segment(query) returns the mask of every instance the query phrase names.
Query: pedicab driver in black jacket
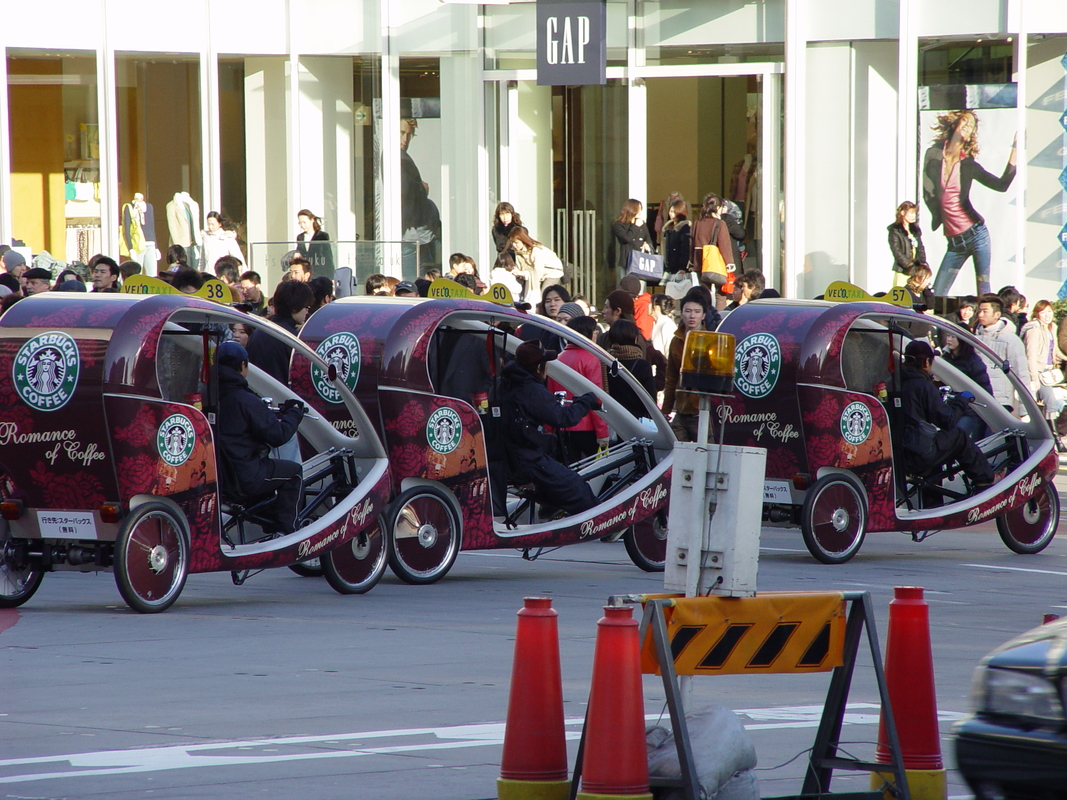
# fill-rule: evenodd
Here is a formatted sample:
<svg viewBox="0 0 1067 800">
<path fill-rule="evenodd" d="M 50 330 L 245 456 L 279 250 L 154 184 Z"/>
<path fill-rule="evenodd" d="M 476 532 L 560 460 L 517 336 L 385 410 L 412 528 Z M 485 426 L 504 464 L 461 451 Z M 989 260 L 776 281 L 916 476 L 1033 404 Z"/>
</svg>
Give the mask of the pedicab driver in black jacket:
<svg viewBox="0 0 1067 800">
<path fill-rule="evenodd" d="M 534 340 L 519 345 L 512 360 L 502 370 L 502 403 L 503 429 L 509 467 L 514 475 L 533 482 L 544 504 L 561 509 L 570 515 L 580 513 L 596 505 L 598 501 L 586 481 L 575 472 L 547 454 L 556 438 L 543 431 L 542 425 L 565 428 L 575 425 L 589 412 L 603 407 L 593 392 L 574 397 L 570 405 L 562 406 L 544 385 L 545 363 L 558 357 L 556 351 L 544 350 L 540 341 Z"/>
<path fill-rule="evenodd" d="M 902 446 L 907 451 L 905 461 L 910 471 L 921 472 L 957 460 L 977 488 L 985 488 L 994 482 L 994 473 L 986 457 L 957 424 L 974 396 L 967 392 L 961 393 L 948 402 L 943 400 L 932 379 L 932 366 L 936 353 L 927 341 L 915 340 L 906 345 L 903 370 L 902 401 L 905 424 Z M 930 428 L 919 423 L 935 426 Z"/>
<path fill-rule="evenodd" d="M 305 406 L 296 399 L 287 400 L 279 412 L 274 412 L 247 386 L 248 354 L 244 347 L 231 340 L 219 345 L 216 351 L 219 379 L 218 445 L 229 464 L 242 494 L 250 496 L 261 496 L 277 492 L 274 515 L 281 533 L 295 532 L 302 477 L 302 466 L 298 462 L 270 458 L 266 455 L 270 447 L 278 447 L 291 439 L 306 411 Z"/>
</svg>

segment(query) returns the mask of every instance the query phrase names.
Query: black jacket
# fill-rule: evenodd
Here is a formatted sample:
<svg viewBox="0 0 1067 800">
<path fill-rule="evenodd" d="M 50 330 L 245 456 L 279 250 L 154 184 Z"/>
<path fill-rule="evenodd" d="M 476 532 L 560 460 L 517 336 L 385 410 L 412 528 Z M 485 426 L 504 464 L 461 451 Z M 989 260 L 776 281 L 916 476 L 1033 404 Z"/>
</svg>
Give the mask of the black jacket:
<svg viewBox="0 0 1067 800">
<path fill-rule="evenodd" d="M 629 256 L 632 251 L 636 250 L 640 251 L 646 243 L 650 243 L 650 237 L 648 229 L 645 224 L 636 225 L 632 223 L 625 223 L 617 220 L 612 222 L 611 229 L 613 236 L 613 242 L 615 257 L 614 266 L 626 269 L 629 263 Z"/>
<path fill-rule="evenodd" d="M 991 395 L 993 393 L 987 369 L 985 363 L 975 351 L 971 350 L 967 356 L 961 357 L 956 357 L 950 352 L 946 350 L 943 355 L 944 360 L 970 378 Z"/>
<path fill-rule="evenodd" d="M 312 266 L 313 274 L 324 275 L 332 278 L 335 270 L 332 248 L 329 243 L 329 236 L 327 232 L 319 230 L 312 235 L 310 244 L 305 243 L 306 237 L 302 231 L 297 237 L 297 249 L 299 253 L 308 259 Z"/>
<path fill-rule="evenodd" d="M 930 377 L 914 366 L 905 365 L 902 372 L 903 379 L 902 388 L 902 405 L 907 427 L 915 426 L 920 421 L 928 422 L 943 430 L 947 430 L 955 428 L 966 407 L 960 402 L 945 403 Z"/>
<path fill-rule="evenodd" d="M 530 459 L 538 455 L 543 455 L 553 442 L 552 437 L 537 429 L 546 424 L 556 428 L 567 428 L 577 424 L 599 403 L 592 392 L 574 397 L 572 403 L 567 406 L 561 405 L 543 383 L 514 360 L 505 365 L 502 371 L 503 384 L 502 411 L 507 439 L 509 443 L 508 454 L 510 461 Z"/>
<path fill-rule="evenodd" d="M 504 227 L 499 221 L 492 227 L 492 234 L 497 253 L 502 253 L 508 238 L 513 231 L 517 228 L 527 231 L 525 226 L 517 225 L 514 221 L 510 224 Z"/>
<path fill-rule="evenodd" d="M 662 251 L 665 261 L 665 270 L 670 273 L 686 271 L 689 266 L 691 243 L 691 225 L 687 219 L 683 219 L 668 223 L 662 229 Z"/>
<path fill-rule="evenodd" d="M 917 263 L 926 263 L 926 254 L 921 235 L 921 229 L 915 223 L 910 226 L 911 233 L 915 240 L 914 259 L 912 255 L 912 246 L 909 240 L 908 233 L 900 223 L 895 222 L 887 227 L 889 246 L 894 258 L 893 271 L 903 274 L 908 274 L 912 266 Z"/>
<path fill-rule="evenodd" d="M 611 397 L 620 403 L 632 416 L 639 418 L 649 416 L 642 399 L 621 375 L 608 375 L 608 390 Z M 652 368 L 649 362 L 643 358 L 637 359 L 621 359 L 617 362 L 622 366 L 627 369 L 653 399 L 656 395 L 656 388 Z"/>
<path fill-rule="evenodd" d="M 219 369 L 219 410 L 217 432 L 218 444 L 235 474 L 242 489 L 255 485 L 269 474 L 270 460 L 266 455 L 268 448 L 281 446 L 292 438 L 303 416 L 302 406 L 293 407 L 279 414 L 271 411 L 257 394 L 251 391 L 245 378 L 229 366 L 221 365 Z"/>
<path fill-rule="evenodd" d="M 960 159 L 960 204 L 974 224 L 984 224 L 984 219 L 972 206 L 969 197 L 971 183 L 976 180 L 996 192 L 1005 192 L 1010 186 L 1016 174 L 1016 165 L 1008 163 L 999 179 L 979 165 L 974 158 L 969 157 Z M 931 215 L 931 230 L 937 230 L 942 224 L 941 197 L 943 192 L 941 180 L 944 157 L 941 144 L 936 144 L 927 150 L 924 160 L 923 177 L 924 201 Z"/>
<path fill-rule="evenodd" d="M 289 386 L 289 372 L 292 348 L 281 340 L 264 331 L 256 331 L 252 335 L 247 346 L 250 363 L 260 368 L 284 385 Z M 294 320 L 290 317 L 276 316 L 269 318 L 294 335 L 298 335 L 299 330 Z"/>
</svg>

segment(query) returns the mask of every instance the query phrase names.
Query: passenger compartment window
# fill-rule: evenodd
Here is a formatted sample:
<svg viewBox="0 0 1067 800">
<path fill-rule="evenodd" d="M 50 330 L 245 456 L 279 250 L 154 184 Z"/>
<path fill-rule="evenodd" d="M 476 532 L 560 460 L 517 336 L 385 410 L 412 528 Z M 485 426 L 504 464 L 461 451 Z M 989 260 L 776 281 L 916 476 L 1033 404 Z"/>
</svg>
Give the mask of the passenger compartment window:
<svg viewBox="0 0 1067 800">
<path fill-rule="evenodd" d="M 202 341 L 200 337 L 183 334 L 176 335 L 165 333 L 160 338 L 156 359 L 157 379 L 163 399 L 172 402 L 186 402 L 186 395 L 200 392 L 200 378 L 203 359 L 202 352 Z"/>
</svg>

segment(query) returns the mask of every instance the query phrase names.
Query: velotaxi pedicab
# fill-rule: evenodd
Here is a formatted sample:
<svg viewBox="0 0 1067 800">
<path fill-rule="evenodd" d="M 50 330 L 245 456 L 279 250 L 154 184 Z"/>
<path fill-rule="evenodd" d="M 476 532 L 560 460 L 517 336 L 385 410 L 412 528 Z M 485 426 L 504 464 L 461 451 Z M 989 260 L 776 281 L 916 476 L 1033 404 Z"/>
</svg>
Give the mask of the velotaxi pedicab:
<svg viewBox="0 0 1067 800">
<path fill-rule="evenodd" d="M 1036 402 L 1011 367 L 970 333 L 945 320 L 884 302 L 842 302 L 783 300 L 761 300 L 741 306 L 726 317 L 718 330 L 734 335 L 736 342 L 734 396 L 715 400 L 714 417 L 727 444 L 768 448 L 766 476 L 762 486 L 764 518 L 769 523 L 800 527 L 806 547 L 817 560 L 830 564 L 845 563 L 858 552 L 867 532 L 902 531 L 918 542 L 941 530 L 965 527 L 994 517 L 1003 542 L 1016 553 L 1040 553 L 1055 536 L 1059 520 L 1059 498 L 1052 480 L 1059 465 L 1053 435 Z M 900 442 L 904 423 L 901 410 L 901 355 L 910 339 L 929 338 L 935 347 L 946 332 L 970 344 L 1014 384 L 1022 405 L 1019 419 L 943 358 L 934 359 L 933 375 L 947 393 L 971 392 L 976 398 L 972 408 L 992 433 L 976 443 L 1002 477 L 987 488 L 974 487 L 957 463 L 906 467 Z"/>
<path fill-rule="evenodd" d="M 432 583 L 447 574 L 460 550 L 515 548 L 532 560 L 549 548 L 597 539 L 613 541 L 621 537 L 634 564 L 648 571 L 662 571 L 666 553 L 666 512 L 674 434 L 652 399 L 614 358 L 586 338 L 554 322 L 514 310 L 508 291 L 497 284 L 489 290 L 496 303 L 471 297 L 457 284 L 446 281 L 433 284 L 430 299 L 351 297 L 323 306 L 304 325 L 299 336 L 325 360 L 334 365 L 365 408 L 387 448 L 394 495 L 382 518 L 390 549 L 389 565 L 398 577 L 411 584 Z M 590 381 L 557 360 L 547 363 L 548 375 L 574 395 L 594 391 L 604 405 L 601 413 L 616 435 L 616 442 L 606 451 L 569 465 L 585 477 L 599 502 L 589 511 L 571 516 L 542 518 L 545 505 L 528 486 L 516 485 L 507 469 L 497 393 L 500 368 L 521 342 L 514 332 L 525 324 L 527 339 L 533 329 L 546 329 L 596 355 L 606 369 L 622 375 L 644 401 L 647 417 L 638 419 Z M 298 355 L 292 360 L 291 383 L 309 405 L 344 431 L 349 422 L 331 389 L 322 383 L 321 370 Z"/>
<path fill-rule="evenodd" d="M 342 593 L 361 593 L 373 587 L 385 568 L 387 554 L 377 520 L 390 498 L 390 479 L 383 445 L 359 403 L 333 369 L 296 338 L 272 323 L 197 297 L 171 294 L 42 295 L 21 300 L 0 319 L 0 607 L 20 606 L 35 593 L 47 571 L 113 571 L 120 594 L 138 612 L 162 612 L 179 597 L 189 573 L 230 571 L 236 584 L 262 569 L 295 565 L 318 557 L 331 587 Z M 340 427 L 311 412 L 303 417 L 297 433 L 303 459 L 303 499 L 296 532 L 286 535 L 266 533 L 273 496 L 241 497 L 229 467 L 216 446 L 217 369 L 212 354 L 231 324 L 238 322 L 283 341 L 322 372 L 322 380 L 336 396 L 335 418 L 347 421 Z M 247 381 L 255 393 L 278 402 L 299 397 L 251 364 Z"/>
</svg>

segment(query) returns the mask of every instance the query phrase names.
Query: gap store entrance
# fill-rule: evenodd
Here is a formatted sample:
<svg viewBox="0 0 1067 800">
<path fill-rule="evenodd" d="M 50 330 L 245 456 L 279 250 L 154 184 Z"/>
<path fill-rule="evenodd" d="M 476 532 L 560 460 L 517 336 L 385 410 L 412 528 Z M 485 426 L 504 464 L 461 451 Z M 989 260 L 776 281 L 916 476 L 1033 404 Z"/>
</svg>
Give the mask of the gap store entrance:
<svg viewBox="0 0 1067 800">
<path fill-rule="evenodd" d="M 548 246 L 574 267 L 572 290 L 598 302 L 616 286 L 611 225 L 629 196 L 641 200 L 650 231 L 657 241 L 656 221 L 660 205 L 675 191 L 691 205 L 691 221 L 698 217 L 703 197 L 712 192 L 737 203 L 747 233 L 745 267 L 763 269 L 768 286 L 780 286 L 781 240 L 778 211 L 781 182 L 781 64 L 752 63 L 698 67 L 649 67 L 638 71 L 643 77 L 626 80 L 611 67 L 604 86 L 537 86 L 534 70 L 492 71 L 487 85 L 488 151 L 498 157 L 490 166 L 490 211 L 499 200 L 514 204 L 532 237 Z"/>
</svg>

